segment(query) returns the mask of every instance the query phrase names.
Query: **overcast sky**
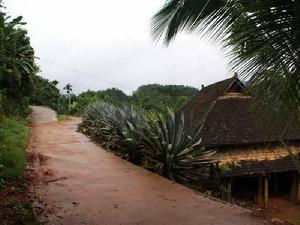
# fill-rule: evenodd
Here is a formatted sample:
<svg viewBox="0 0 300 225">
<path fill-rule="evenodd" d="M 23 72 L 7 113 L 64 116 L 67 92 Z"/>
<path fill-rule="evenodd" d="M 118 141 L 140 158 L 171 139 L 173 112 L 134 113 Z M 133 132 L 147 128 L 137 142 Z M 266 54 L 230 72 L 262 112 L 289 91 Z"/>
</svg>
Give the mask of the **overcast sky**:
<svg viewBox="0 0 300 225">
<path fill-rule="evenodd" d="M 165 0 L 117 0 L 113 1 L 103 0 L 3 0 L 10 15 L 15 16 L 22 15 L 27 23 L 26 28 L 28 29 L 32 44 L 36 52 L 36 56 L 40 58 L 38 62 L 42 71 L 40 75 L 51 80 L 58 80 L 61 87 L 70 81 L 76 94 L 88 89 L 95 90 L 105 89 L 111 87 L 117 87 L 129 94 L 139 86 L 143 84 L 157 83 L 162 84 L 180 84 L 193 86 L 199 88 L 203 84 L 207 85 L 230 76 L 227 65 L 227 60 L 219 47 L 211 44 L 198 36 L 190 34 L 180 34 L 170 46 L 166 47 L 161 43 L 155 44 L 150 33 L 150 20 L 153 15 L 163 4 Z"/>
</svg>

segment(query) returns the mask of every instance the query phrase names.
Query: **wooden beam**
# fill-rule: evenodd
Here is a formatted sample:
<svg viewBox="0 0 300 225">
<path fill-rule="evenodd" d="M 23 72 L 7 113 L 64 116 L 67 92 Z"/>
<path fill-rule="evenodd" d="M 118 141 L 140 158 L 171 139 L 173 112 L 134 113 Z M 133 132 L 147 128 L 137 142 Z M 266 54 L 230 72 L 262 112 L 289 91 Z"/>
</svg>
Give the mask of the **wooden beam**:
<svg viewBox="0 0 300 225">
<path fill-rule="evenodd" d="M 291 184 L 290 197 L 291 201 L 295 201 L 296 200 L 297 190 L 297 178 L 298 174 L 295 172 L 293 175 Z"/>
<path fill-rule="evenodd" d="M 300 202 L 300 175 L 297 171 L 297 185 L 296 198 L 296 202 Z"/>
<path fill-rule="evenodd" d="M 268 208 L 268 204 L 269 192 L 269 185 L 268 176 L 265 176 L 264 179 L 264 208 Z"/>
<path fill-rule="evenodd" d="M 278 173 L 274 173 L 273 178 L 274 176 L 274 192 L 276 196 L 279 192 L 279 186 L 278 177 Z"/>
</svg>

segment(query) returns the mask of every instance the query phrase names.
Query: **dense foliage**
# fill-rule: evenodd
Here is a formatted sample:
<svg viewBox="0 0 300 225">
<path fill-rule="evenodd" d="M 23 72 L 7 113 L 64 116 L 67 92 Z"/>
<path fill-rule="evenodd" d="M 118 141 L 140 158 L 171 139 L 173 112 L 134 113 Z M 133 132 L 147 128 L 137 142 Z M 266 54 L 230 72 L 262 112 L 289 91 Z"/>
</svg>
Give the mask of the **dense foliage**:
<svg viewBox="0 0 300 225">
<path fill-rule="evenodd" d="M 121 105 L 125 103 L 125 104 L 129 102 L 129 96 L 128 96 L 122 91 L 116 88 L 110 88 L 105 90 L 93 91 L 89 90 L 80 94 L 74 99 L 77 103 L 77 108 L 76 110 L 77 114 L 81 114 L 84 110 L 89 104 L 94 102 L 101 101 L 114 104 L 115 105 Z"/>
<path fill-rule="evenodd" d="M 58 83 L 58 81 L 50 81 L 47 79 L 43 78 L 39 76 L 34 77 L 34 82 L 35 86 L 32 94 L 30 100 L 30 104 L 35 105 L 48 106 L 53 109 L 57 110 L 58 105 L 59 103 L 59 99 L 61 95 L 60 91 L 56 86 Z"/>
<path fill-rule="evenodd" d="M 169 85 L 151 84 L 149 85 L 143 85 L 138 88 L 133 94 L 131 99 L 131 103 L 138 106 L 145 108 L 147 110 L 152 110 L 159 111 L 164 110 L 167 108 L 171 108 L 175 110 L 175 111 L 181 107 L 186 103 L 191 100 L 191 98 L 197 94 L 199 90 L 195 88 L 181 85 Z"/>
<path fill-rule="evenodd" d="M 99 101 L 110 103 L 117 106 L 128 105 L 132 105 L 136 108 L 141 108 L 147 111 L 156 112 L 163 111 L 167 108 L 177 110 L 193 98 L 198 92 L 196 88 L 180 85 L 168 85 L 150 84 L 141 86 L 131 95 L 127 95 L 119 89 L 113 88 L 97 91 L 93 91 L 89 90 L 71 98 L 74 105 L 71 112 L 74 114 L 82 114 L 85 108 L 91 103 Z"/>
<path fill-rule="evenodd" d="M 80 127 L 81 131 L 89 136 L 93 139 L 112 151 L 136 164 L 142 164 L 145 168 L 158 173 L 170 179 L 183 183 L 188 183 L 202 180 L 208 178 L 208 167 L 211 163 L 210 156 L 214 153 L 201 146 L 201 139 L 199 133 L 200 128 L 195 130 L 191 128 L 191 124 L 184 119 L 183 115 L 176 114 L 171 111 L 158 114 L 155 116 L 149 116 L 143 111 L 137 110 L 132 107 L 124 106 L 119 107 L 111 104 L 101 102 L 97 102 L 88 106 L 83 117 L 83 121 Z"/>
<path fill-rule="evenodd" d="M 89 104 L 100 101 L 113 104 L 114 106 L 132 105 L 137 108 L 152 112 L 158 112 L 163 111 L 167 108 L 177 110 L 193 98 L 198 92 L 196 88 L 180 85 L 166 85 L 152 84 L 140 86 L 132 95 L 127 95 L 122 91 L 116 88 L 110 88 L 105 90 L 93 91 L 89 90 L 76 95 L 72 93 L 72 90 L 67 91 L 66 88 L 64 94 L 57 88 L 58 81 L 51 81 L 36 75 L 33 79 L 34 83 L 34 89 L 30 97 L 30 104 L 47 106 L 55 110 L 61 114 L 66 114 L 81 115 Z"/>
<path fill-rule="evenodd" d="M 26 157 L 25 150 L 27 146 L 28 136 L 27 123 L 21 118 L 30 112 L 28 105 L 30 97 L 34 88 L 34 80 L 38 71 L 37 65 L 35 64 L 34 51 L 30 44 L 30 40 L 25 29 L 21 27 L 26 23 L 22 22 L 22 17 L 12 18 L 5 13 L 1 5 L 2 1 L 0 0 L 0 182 L 4 179 L 17 179 L 23 176 L 24 171 L 26 164 Z"/>
<path fill-rule="evenodd" d="M 30 98 L 30 104 L 47 106 L 55 110 L 60 114 L 65 114 L 82 115 L 85 109 L 89 104 L 100 101 L 112 104 L 116 106 L 132 105 L 136 108 L 139 108 L 151 112 L 157 112 L 164 111 L 167 107 L 176 110 L 183 106 L 195 96 L 198 91 L 196 88 L 180 85 L 164 85 L 154 84 L 144 85 L 140 87 L 131 95 L 127 95 L 122 91 L 116 88 L 111 88 L 104 90 L 94 91 L 90 90 L 83 92 L 78 95 L 73 94 L 70 90 L 68 94 L 67 91 L 64 95 L 57 87 L 58 81 L 51 81 L 36 75 L 34 78 L 34 90 Z"/>
<path fill-rule="evenodd" d="M 28 109 L 28 105 L 29 97 L 32 92 L 34 84 L 33 78 L 38 70 L 34 60 L 34 52 L 32 47 L 31 47 L 29 38 L 27 35 L 27 31 L 20 27 L 25 24 L 22 21 L 22 17 L 12 19 L 4 13 L 0 11 L 0 89 L 3 96 L 3 109 L 6 114 L 24 114 Z"/>
</svg>

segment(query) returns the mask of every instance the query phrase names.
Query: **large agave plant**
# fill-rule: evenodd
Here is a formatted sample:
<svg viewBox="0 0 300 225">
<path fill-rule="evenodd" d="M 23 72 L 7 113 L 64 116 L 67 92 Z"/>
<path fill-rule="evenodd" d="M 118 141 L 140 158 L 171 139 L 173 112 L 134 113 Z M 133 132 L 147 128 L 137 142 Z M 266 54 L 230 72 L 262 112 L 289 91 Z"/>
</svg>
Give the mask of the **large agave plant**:
<svg viewBox="0 0 300 225">
<path fill-rule="evenodd" d="M 118 153 L 129 160 L 137 164 L 141 163 L 142 155 L 138 148 L 141 142 L 141 137 L 132 132 L 132 128 L 141 131 L 141 127 L 143 126 L 143 117 L 141 116 L 141 112 L 133 109 L 133 107 L 127 106 L 118 107 L 104 102 L 97 102 L 88 106 L 83 116 L 83 122 L 81 126 L 83 131 L 90 136 L 95 140 L 103 145 L 107 148 L 112 150 Z"/>
<path fill-rule="evenodd" d="M 208 178 L 209 171 L 209 167 L 213 162 L 211 157 L 215 152 L 201 146 L 200 127 L 193 129 L 191 125 L 191 119 L 187 120 L 183 114 L 176 114 L 170 111 L 164 113 L 156 116 L 156 119 L 149 119 L 143 129 L 143 132 L 138 132 L 142 137 L 142 147 L 145 157 L 145 167 L 162 175 L 172 180 L 188 184 Z"/>
</svg>

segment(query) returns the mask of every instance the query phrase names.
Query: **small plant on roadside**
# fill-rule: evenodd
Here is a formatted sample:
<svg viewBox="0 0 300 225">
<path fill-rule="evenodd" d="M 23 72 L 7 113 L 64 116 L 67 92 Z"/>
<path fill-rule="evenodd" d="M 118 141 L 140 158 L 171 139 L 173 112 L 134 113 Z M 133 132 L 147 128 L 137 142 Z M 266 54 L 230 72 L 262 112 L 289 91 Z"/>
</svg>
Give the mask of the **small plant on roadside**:
<svg viewBox="0 0 300 225">
<path fill-rule="evenodd" d="M 67 116 L 66 115 L 58 114 L 57 117 L 58 122 L 59 121 L 63 121 L 67 119 Z"/>
<path fill-rule="evenodd" d="M 0 188 L 2 188 L 6 187 L 6 181 L 5 180 L 1 178 L 0 181 Z"/>
<path fill-rule="evenodd" d="M 12 198 L 6 203 L 5 208 L 9 209 L 5 215 L 0 215 L 0 225 L 37 225 L 39 224 L 36 218 L 34 217 L 32 212 L 30 203 L 25 201 L 19 201 L 14 198 Z"/>
</svg>

